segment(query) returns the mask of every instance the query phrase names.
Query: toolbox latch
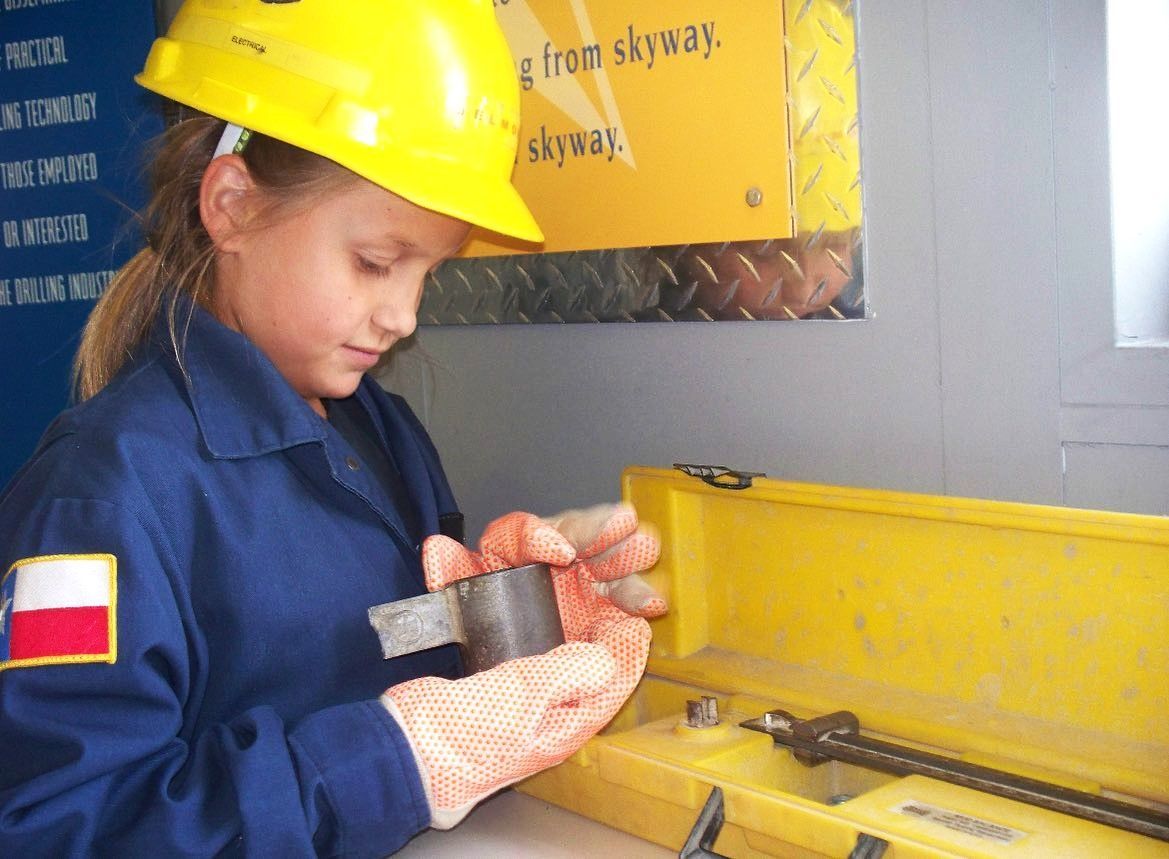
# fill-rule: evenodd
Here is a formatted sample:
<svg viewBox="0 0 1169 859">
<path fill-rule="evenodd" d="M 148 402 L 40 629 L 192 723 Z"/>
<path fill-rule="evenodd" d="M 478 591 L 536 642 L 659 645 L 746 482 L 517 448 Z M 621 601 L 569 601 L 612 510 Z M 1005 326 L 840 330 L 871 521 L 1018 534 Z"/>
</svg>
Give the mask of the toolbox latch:
<svg viewBox="0 0 1169 859">
<path fill-rule="evenodd" d="M 673 463 L 675 468 L 690 476 L 699 478 L 709 485 L 718 488 L 733 490 L 740 490 L 750 488 L 755 477 L 766 477 L 766 473 L 743 471 L 720 466 L 679 463 Z"/>
</svg>

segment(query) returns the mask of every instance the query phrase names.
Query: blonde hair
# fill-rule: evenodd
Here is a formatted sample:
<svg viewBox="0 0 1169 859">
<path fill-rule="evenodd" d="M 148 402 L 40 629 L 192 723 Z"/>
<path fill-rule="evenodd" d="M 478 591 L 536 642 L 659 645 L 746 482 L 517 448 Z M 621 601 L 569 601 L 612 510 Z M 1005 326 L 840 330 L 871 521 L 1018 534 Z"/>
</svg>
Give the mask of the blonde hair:
<svg viewBox="0 0 1169 859">
<path fill-rule="evenodd" d="M 160 139 L 149 170 L 151 199 L 141 218 L 148 244 L 118 271 L 90 313 L 74 362 L 73 375 L 76 398 L 86 400 L 103 389 L 146 340 L 159 313 L 165 313 L 172 348 L 181 368 L 183 361 L 184 333 L 196 305 L 209 307 L 214 290 L 215 247 L 201 220 L 199 208 L 201 179 L 226 124 L 221 120 L 199 114 L 171 126 Z M 256 185 L 266 196 L 264 223 L 305 206 L 359 178 L 355 174 L 332 161 L 264 135 L 253 134 L 241 154 Z M 186 318 L 178 319 L 182 307 L 188 308 Z"/>
</svg>

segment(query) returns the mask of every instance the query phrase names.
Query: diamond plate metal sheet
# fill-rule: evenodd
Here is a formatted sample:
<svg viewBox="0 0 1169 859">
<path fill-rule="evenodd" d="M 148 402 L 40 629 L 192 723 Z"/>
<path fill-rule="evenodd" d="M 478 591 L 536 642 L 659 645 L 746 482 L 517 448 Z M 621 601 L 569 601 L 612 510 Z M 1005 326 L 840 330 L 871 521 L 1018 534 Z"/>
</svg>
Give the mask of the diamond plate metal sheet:
<svg viewBox="0 0 1169 859">
<path fill-rule="evenodd" d="M 785 41 L 791 141 L 761 141 L 759 145 L 776 145 L 778 158 L 789 158 L 797 219 L 797 237 L 767 240 L 448 260 L 431 277 L 418 312 L 420 325 L 707 321 L 791 321 L 809 319 L 854 320 L 867 315 L 863 273 L 863 241 L 856 71 L 855 4 L 838 0 L 804 0 L 787 4 Z"/>
</svg>

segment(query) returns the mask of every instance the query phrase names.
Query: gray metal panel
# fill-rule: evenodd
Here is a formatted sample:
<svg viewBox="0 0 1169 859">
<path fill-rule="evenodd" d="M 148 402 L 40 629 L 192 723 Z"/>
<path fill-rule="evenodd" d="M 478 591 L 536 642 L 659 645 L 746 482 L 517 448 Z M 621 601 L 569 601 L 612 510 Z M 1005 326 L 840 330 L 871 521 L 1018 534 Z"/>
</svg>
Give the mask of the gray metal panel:
<svg viewBox="0 0 1169 859">
<path fill-rule="evenodd" d="M 1069 506 L 1169 516 L 1169 446 L 1098 444 L 1083 444 L 1069 443 L 1064 446 L 1066 461 L 1066 502 Z"/>
<path fill-rule="evenodd" d="M 996 0 L 980 4 L 977 24 L 966 1 L 950 0 L 929 3 L 930 75 L 939 314 L 944 400 L 947 493 L 1047 503 L 1060 501 L 1058 328 L 1050 94 L 1048 90 L 1048 4 L 1042 0 Z"/>
</svg>

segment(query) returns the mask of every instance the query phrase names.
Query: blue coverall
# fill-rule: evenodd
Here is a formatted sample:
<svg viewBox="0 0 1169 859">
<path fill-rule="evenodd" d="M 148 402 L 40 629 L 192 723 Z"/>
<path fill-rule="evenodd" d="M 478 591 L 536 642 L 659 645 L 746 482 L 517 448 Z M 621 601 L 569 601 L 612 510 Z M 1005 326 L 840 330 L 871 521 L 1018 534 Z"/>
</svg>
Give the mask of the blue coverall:
<svg viewBox="0 0 1169 859">
<path fill-rule="evenodd" d="M 432 442 L 406 404 L 365 377 L 355 395 L 367 407 L 414 503 L 420 534 L 410 539 L 387 493 L 332 426 L 316 414 L 248 340 L 196 309 L 179 367 L 161 321 L 140 354 L 100 394 L 62 414 L 47 431 L 36 453 L 0 497 L 0 561 L 5 571 L 22 558 L 63 554 L 108 553 L 116 556 L 116 662 L 19 668 L 0 662 L 0 854 L 7 856 L 381 856 L 392 852 L 429 823 L 429 811 L 411 752 L 398 726 L 375 699 L 390 685 L 424 674 L 458 676 L 458 653 L 449 646 L 385 662 L 365 613 L 370 606 L 423 593 L 418 538 L 439 531 L 440 517 L 458 513 Z"/>
</svg>

